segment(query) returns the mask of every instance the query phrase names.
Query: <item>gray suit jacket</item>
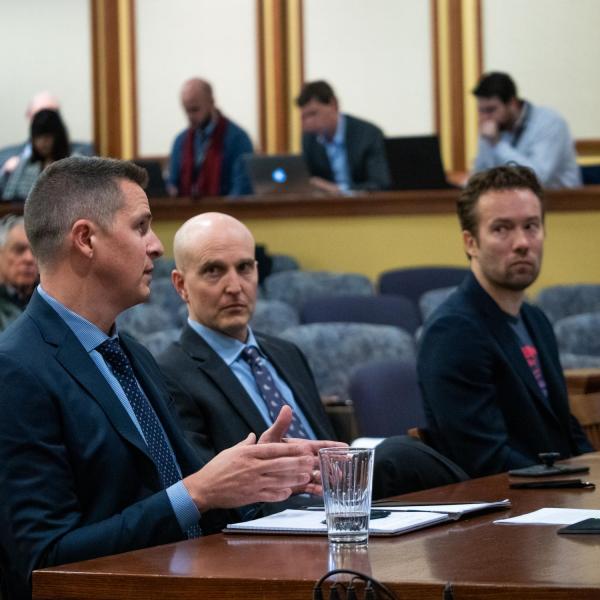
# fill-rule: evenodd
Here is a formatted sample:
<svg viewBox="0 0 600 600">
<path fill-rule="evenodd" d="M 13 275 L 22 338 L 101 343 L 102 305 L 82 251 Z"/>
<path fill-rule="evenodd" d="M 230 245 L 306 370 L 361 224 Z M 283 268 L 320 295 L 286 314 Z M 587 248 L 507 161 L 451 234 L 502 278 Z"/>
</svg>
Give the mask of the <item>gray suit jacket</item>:
<svg viewBox="0 0 600 600">
<path fill-rule="evenodd" d="M 346 127 L 345 144 L 347 152 L 350 174 L 352 181 L 352 189 L 363 190 L 384 190 L 390 187 L 391 182 L 384 144 L 382 131 L 373 124 L 346 114 Z M 311 175 L 321 177 L 330 181 L 334 180 L 333 174 L 325 148 L 318 140 L 316 134 L 304 134 L 302 139 L 303 155 Z"/>
<path fill-rule="evenodd" d="M 228 366 L 192 328 L 186 325 L 178 342 L 173 343 L 157 360 L 167 379 L 167 385 L 189 439 L 201 458 L 208 460 L 221 451 L 241 441 L 250 433 L 262 434 L 267 427 L 262 417 L 242 385 Z M 255 332 L 255 336 L 264 352 L 291 389 L 297 402 L 314 431 L 318 439 L 336 439 L 323 407 L 312 375 L 305 358 L 296 346 L 287 341 Z"/>
</svg>

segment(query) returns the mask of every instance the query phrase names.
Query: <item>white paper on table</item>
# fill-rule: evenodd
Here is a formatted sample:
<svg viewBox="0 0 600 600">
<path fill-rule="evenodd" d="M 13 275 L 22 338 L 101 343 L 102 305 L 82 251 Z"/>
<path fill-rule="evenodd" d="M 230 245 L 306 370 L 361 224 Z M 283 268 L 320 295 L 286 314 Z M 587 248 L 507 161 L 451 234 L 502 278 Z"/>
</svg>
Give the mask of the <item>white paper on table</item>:
<svg viewBox="0 0 600 600">
<path fill-rule="evenodd" d="M 351 446 L 353 448 L 374 448 L 387 438 L 369 437 L 359 437 L 352 441 Z"/>
<path fill-rule="evenodd" d="M 584 509 L 552 508 L 543 508 L 536 511 L 515 517 L 493 521 L 496 524 L 516 524 L 514 525 L 527 524 L 556 525 L 570 525 L 589 518 L 600 518 L 600 510 Z"/>
</svg>

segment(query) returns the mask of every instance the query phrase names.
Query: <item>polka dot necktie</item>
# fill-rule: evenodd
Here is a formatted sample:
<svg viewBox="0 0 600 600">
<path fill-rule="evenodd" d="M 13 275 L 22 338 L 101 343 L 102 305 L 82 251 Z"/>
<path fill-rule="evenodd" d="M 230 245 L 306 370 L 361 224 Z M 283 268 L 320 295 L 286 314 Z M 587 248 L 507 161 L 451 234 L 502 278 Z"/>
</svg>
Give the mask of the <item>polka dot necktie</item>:
<svg viewBox="0 0 600 600">
<path fill-rule="evenodd" d="M 282 407 L 287 404 L 281 392 L 277 387 L 266 366 L 263 359 L 255 347 L 250 346 L 245 348 L 241 353 L 242 358 L 248 363 L 251 369 L 260 393 L 267 407 L 271 419 L 275 421 Z M 294 411 L 292 422 L 287 432 L 288 437 L 303 438 L 310 438 Z"/>
<path fill-rule="evenodd" d="M 148 400 L 141 391 L 136 379 L 129 359 L 122 349 L 117 338 L 110 338 L 95 348 L 103 357 L 111 369 L 126 395 L 137 419 L 145 439 L 150 455 L 157 467 L 163 486 L 167 488 L 181 479 L 174 459 L 157 416 Z M 200 530 L 199 525 L 193 525 L 187 532 L 188 537 L 198 537 Z"/>
</svg>

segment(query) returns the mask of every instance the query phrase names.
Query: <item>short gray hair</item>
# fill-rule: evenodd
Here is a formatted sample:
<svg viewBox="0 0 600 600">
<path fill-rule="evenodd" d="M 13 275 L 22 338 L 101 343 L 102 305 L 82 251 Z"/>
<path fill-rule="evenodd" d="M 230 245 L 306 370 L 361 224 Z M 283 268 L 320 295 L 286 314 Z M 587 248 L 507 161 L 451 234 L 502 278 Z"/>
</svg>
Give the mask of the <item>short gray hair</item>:
<svg viewBox="0 0 600 600">
<path fill-rule="evenodd" d="M 22 216 L 11 214 L 7 214 L 4 218 L 0 219 L 0 250 L 3 249 L 7 241 L 10 232 L 15 226 L 24 226 L 24 219 Z"/>
<path fill-rule="evenodd" d="M 123 198 L 118 180 L 129 180 L 144 188 L 148 178 L 146 170 L 131 162 L 113 159 L 74 156 L 54 162 L 43 171 L 27 198 L 24 209 L 24 217 L 26 233 L 31 245 L 32 251 L 40 264 L 49 264 L 57 257 L 66 236 L 73 224 L 79 219 L 90 219 L 104 229 L 110 227 L 115 214 L 123 204 Z"/>
</svg>

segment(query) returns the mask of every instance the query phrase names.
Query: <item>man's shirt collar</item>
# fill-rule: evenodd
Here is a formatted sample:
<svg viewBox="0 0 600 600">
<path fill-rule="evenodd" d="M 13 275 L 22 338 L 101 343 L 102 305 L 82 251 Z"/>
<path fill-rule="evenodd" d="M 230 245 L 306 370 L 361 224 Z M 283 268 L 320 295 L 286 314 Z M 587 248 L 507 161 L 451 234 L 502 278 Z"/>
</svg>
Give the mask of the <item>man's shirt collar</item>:
<svg viewBox="0 0 600 600">
<path fill-rule="evenodd" d="M 250 327 L 248 327 L 248 336 L 245 343 L 207 327 L 198 322 L 188 318 L 188 323 L 191 328 L 206 341 L 211 348 L 217 353 L 229 367 L 238 359 L 240 354 L 245 347 L 254 346 L 260 351 L 260 348 Z"/>
<path fill-rule="evenodd" d="M 325 145 L 329 144 L 342 145 L 344 144 L 346 127 L 346 116 L 342 113 L 338 113 L 338 120 L 336 130 L 332 139 L 328 140 L 323 134 L 317 136 L 317 139 L 321 144 Z"/>
<path fill-rule="evenodd" d="M 73 332 L 88 353 L 95 349 L 99 345 L 106 340 L 116 335 L 116 325 L 113 327 L 112 336 L 109 336 L 94 324 L 71 310 L 64 305 L 45 291 L 40 284 L 37 288 L 39 294 L 58 314 Z"/>
</svg>

